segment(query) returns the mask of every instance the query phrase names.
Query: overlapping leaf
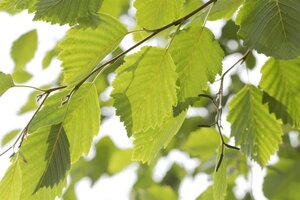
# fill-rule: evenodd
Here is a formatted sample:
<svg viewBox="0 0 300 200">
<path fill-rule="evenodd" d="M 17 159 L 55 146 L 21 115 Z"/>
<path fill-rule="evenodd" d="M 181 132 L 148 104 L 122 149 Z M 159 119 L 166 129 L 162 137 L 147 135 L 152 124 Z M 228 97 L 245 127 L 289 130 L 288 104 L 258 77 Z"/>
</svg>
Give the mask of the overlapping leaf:
<svg viewBox="0 0 300 200">
<path fill-rule="evenodd" d="M 119 44 L 127 32 L 126 28 L 116 19 L 108 15 L 104 14 L 98 14 L 101 20 L 95 28 L 82 28 L 76 27 L 69 30 L 66 37 L 60 44 L 60 46 L 62 49 L 58 57 L 62 62 L 63 74 L 64 78 L 63 83 L 68 85 L 73 84 L 80 81 L 84 77 L 106 56 L 114 50 Z"/>
<path fill-rule="evenodd" d="M 117 76 L 113 83 L 114 90 L 111 95 L 115 100 L 114 105 L 117 109 L 117 113 L 125 124 L 129 135 L 133 132 L 146 131 L 149 129 L 154 129 L 162 124 L 164 121 L 172 111 L 172 106 L 176 104 L 176 82 L 177 76 L 174 63 L 169 53 L 163 49 L 152 47 L 144 47 L 141 51 L 133 55 L 125 57 L 125 64 L 118 68 L 117 72 Z"/>
<path fill-rule="evenodd" d="M 150 162 L 156 157 L 158 153 L 162 148 L 166 148 L 166 147 L 171 140 L 177 133 L 181 126 L 185 118 L 186 114 L 186 112 L 182 112 L 181 114 L 176 117 L 174 117 L 171 115 L 168 116 L 161 125 L 155 128 L 148 129 L 147 131 L 135 132 L 133 135 L 135 139 L 133 143 L 134 143 L 134 148 L 132 158 L 134 160 L 151 163 Z"/>
<path fill-rule="evenodd" d="M 231 124 L 231 135 L 235 137 L 236 144 L 241 146 L 241 150 L 248 156 L 259 163 L 263 167 L 266 165 L 271 155 L 278 149 L 278 145 L 282 142 L 282 137 L 281 139 L 282 132 L 280 124 L 273 115 L 269 113 L 268 106 L 262 103 L 262 99 L 263 93 L 255 87 L 250 85 L 246 85 L 234 98 L 229 105 L 230 111 L 228 115 L 228 120 Z"/>
<path fill-rule="evenodd" d="M 12 164 L 6 172 L 5 176 L 2 179 L 0 183 L 0 199 L 5 199 L 18 200 L 20 197 L 22 189 L 22 174 L 19 162 L 18 160 Z"/>
<path fill-rule="evenodd" d="M 37 20 L 43 20 L 47 22 L 51 22 L 53 24 L 57 23 L 61 25 L 67 24 L 72 25 L 78 23 L 90 24 L 97 23 L 99 20 L 97 14 L 97 12 L 100 7 L 102 3 L 102 0 L 88 0 L 90 1 L 82 0 L 76 0 L 78 1 L 70 0 L 40 0 L 36 6 L 36 13 L 34 19 Z"/>
<path fill-rule="evenodd" d="M 35 10 L 35 6 L 38 1 L 39 0 L 2 0 L 0 3 L 0 10 L 4 10 L 12 14 L 14 14 L 21 11 L 21 10 L 28 9 L 29 12 L 33 12 Z"/>
<path fill-rule="evenodd" d="M 294 58 L 300 55 L 300 34 L 296 34 L 299 32 L 300 20 L 300 1 L 290 0 L 246 0 L 243 6 L 240 10 L 237 18 L 237 22 L 240 26 L 240 29 L 238 33 L 243 40 L 245 45 L 249 48 L 254 48 L 259 52 L 280 59 L 289 59 Z"/>
<path fill-rule="evenodd" d="M 213 189 L 213 196 L 215 200 L 224 200 L 226 195 L 227 189 L 227 166 L 226 153 L 224 150 L 223 155 L 223 157 L 222 162 L 217 172 L 215 171 L 213 176 L 214 180 Z M 220 147 L 216 162 L 217 163 L 218 163 L 221 153 L 221 147 Z"/>
<path fill-rule="evenodd" d="M 137 10 L 136 17 L 137 21 L 137 25 L 140 27 L 148 29 L 152 29 L 159 28 L 175 20 L 175 19 L 179 18 L 184 0 L 175 0 L 177 1 L 171 0 L 135 0 L 134 5 Z"/>
<path fill-rule="evenodd" d="M 178 95 L 179 101 L 185 101 L 186 98 L 191 97 L 196 97 L 204 90 L 208 89 L 208 82 L 214 82 L 216 75 L 222 73 L 222 61 L 224 54 L 222 50 L 217 41 L 214 40 L 214 36 L 208 29 L 203 27 L 196 26 L 186 30 L 180 31 L 176 36 L 170 47 L 171 53 L 177 68 L 176 70 L 179 76 L 179 88 Z"/>
<path fill-rule="evenodd" d="M 119 17 L 122 13 L 128 9 L 129 5 L 129 1 L 127 0 L 103 0 L 102 6 L 101 7 L 100 12 L 103 12 L 115 17 Z"/>
<path fill-rule="evenodd" d="M 224 18 L 228 20 L 229 20 L 241 5 L 244 2 L 241 0 L 218 0 L 212 8 L 209 15 L 209 20 L 216 20 Z"/>
<path fill-rule="evenodd" d="M 270 110 L 274 109 L 279 111 L 278 115 L 286 119 L 283 121 L 291 121 L 291 124 L 295 127 L 300 127 L 300 79 L 299 81 L 300 73 L 300 58 L 292 60 L 277 60 L 270 58 L 265 64 L 261 70 L 262 74 L 260 85 L 270 96 L 274 98 L 282 104 L 282 106 L 273 104 L 272 102 L 271 106 L 273 106 Z M 287 120 L 290 116 L 291 120 Z M 287 112 L 287 114 L 283 113 Z M 281 109 L 282 111 L 278 110 Z"/>
<path fill-rule="evenodd" d="M 11 75 L 10 74 L 6 74 L 2 72 L 0 72 L 0 98 L 9 88 L 14 87 L 14 83 Z"/>
<path fill-rule="evenodd" d="M 65 132 L 61 123 L 56 125 L 43 127 L 30 135 L 24 142 L 20 150 L 21 154 L 20 161 L 23 178 L 21 199 L 53 199 L 57 196 L 61 196 L 63 188 L 66 186 L 66 180 L 68 171 L 70 168 L 70 160 L 69 143 Z"/>
</svg>

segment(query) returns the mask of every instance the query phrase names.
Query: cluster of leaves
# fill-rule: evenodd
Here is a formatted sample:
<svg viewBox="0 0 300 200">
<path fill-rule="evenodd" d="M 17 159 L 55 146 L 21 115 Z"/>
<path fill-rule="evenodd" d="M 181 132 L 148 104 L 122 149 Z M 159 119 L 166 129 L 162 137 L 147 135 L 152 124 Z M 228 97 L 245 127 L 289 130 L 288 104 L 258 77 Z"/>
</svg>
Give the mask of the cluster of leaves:
<svg viewBox="0 0 300 200">
<path fill-rule="evenodd" d="M 243 174 L 246 178 L 250 170 L 249 161 L 255 161 L 262 167 L 266 167 L 271 156 L 280 148 L 279 155 L 280 160 L 275 166 L 269 166 L 264 185 L 265 195 L 272 199 L 298 199 L 297 190 L 300 186 L 299 177 L 299 146 L 291 144 L 288 135 L 291 130 L 300 130 L 300 2 L 293 0 L 211 0 L 205 3 L 198 0 L 135 0 L 133 5 L 137 11 L 134 17 L 129 11 L 130 7 L 128 0 L 93 0 L 89 1 L 55 0 L 2 0 L 0 4 L 0 10 L 13 14 L 26 10 L 30 13 L 34 13 L 34 19 L 61 25 L 68 24 L 70 28 L 64 39 L 47 52 L 42 63 L 43 68 L 49 67 L 52 59 L 56 57 L 61 61 L 62 73 L 57 83 L 39 88 L 17 84 L 27 82 L 32 76 L 26 70 L 25 66 L 34 56 L 37 49 L 38 39 L 37 31 L 33 30 L 20 36 L 12 45 L 11 54 L 15 67 L 12 75 L 0 72 L 0 97 L 11 87 L 30 87 L 36 90 L 28 99 L 28 103 L 21 108 L 20 114 L 36 109 L 35 113 L 26 127 L 21 131 L 13 131 L 4 137 L 2 146 L 17 137 L 11 149 L 20 144 L 19 150 L 13 154 L 10 166 L 0 184 L 0 199 L 54 199 L 62 196 L 66 199 L 76 199 L 74 188 L 75 184 L 84 177 L 89 177 L 94 184 L 103 174 L 112 175 L 122 170 L 133 162 L 139 161 L 138 179 L 132 190 L 132 199 L 177 199 L 179 186 L 185 175 L 196 176 L 200 171 L 211 175 L 214 182 L 198 199 L 234 199 L 233 189 L 236 177 Z M 101 114 L 101 108 L 112 105 L 126 128 L 128 136 L 133 138 L 133 149 L 119 150 L 108 137 L 100 139 L 95 145 L 96 153 L 94 159 L 86 160 L 81 156 L 87 155 L 92 145 L 94 136 L 98 134 L 101 121 L 109 116 Z M 224 76 L 230 71 L 221 70 L 224 57 L 232 54 L 248 52 L 242 58 L 248 71 L 256 67 L 253 50 L 266 55 L 270 58 L 261 68 L 262 77 L 258 85 L 244 84 L 237 73 L 231 75 L 231 86 L 223 91 Z M 152 178 L 152 172 L 159 158 L 167 155 L 175 148 L 201 160 L 200 164 L 191 174 L 177 164 L 173 165 L 161 182 L 155 182 Z M 221 132 L 221 121 L 216 121 L 217 128 L 199 128 L 198 125 L 210 124 L 222 114 L 222 110 L 230 96 L 228 119 L 231 124 L 231 136 L 235 141 L 235 145 L 240 146 L 241 152 L 224 148 L 224 141 L 228 140 Z M 131 33 L 119 19 L 121 15 L 136 18 L 136 26 L 140 31 L 133 33 L 135 39 L 143 38 L 136 45 L 124 50 L 119 46 L 124 37 Z M 224 19 L 226 23 L 218 40 L 205 25 L 206 20 Z M 112 85 L 111 99 L 105 101 L 99 96 L 110 84 L 106 78 L 112 72 L 117 73 Z M 209 114 L 204 117 L 195 116 L 187 117 L 188 107 L 205 107 Z M 221 79 L 219 94 L 211 94 L 209 87 L 219 75 Z M 142 45 L 147 41 L 155 37 L 160 41 L 160 47 Z M 71 175 L 71 183 L 63 195 L 62 191 L 67 187 L 67 175 Z M 143 46 L 136 54 L 128 54 L 133 48 Z M 38 107 L 34 99 L 37 94 L 41 101 Z M 205 99 L 200 94 L 219 97 Z M 231 16 L 239 10 L 234 22 Z M 220 166 L 217 173 L 215 167 L 219 161 Z M 236 48 L 232 48 L 231 42 L 238 44 Z"/>
</svg>

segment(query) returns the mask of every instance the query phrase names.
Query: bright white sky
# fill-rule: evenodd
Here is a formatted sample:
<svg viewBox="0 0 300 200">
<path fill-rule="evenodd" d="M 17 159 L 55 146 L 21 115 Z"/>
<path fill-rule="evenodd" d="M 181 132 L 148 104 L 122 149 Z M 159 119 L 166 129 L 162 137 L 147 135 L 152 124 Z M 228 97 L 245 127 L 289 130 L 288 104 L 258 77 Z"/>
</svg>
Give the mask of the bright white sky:
<svg viewBox="0 0 300 200">
<path fill-rule="evenodd" d="M 27 69 L 35 76 L 25 85 L 40 86 L 55 80 L 58 74 L 61 70 L 59 66 L 60 62 L 55 60 L 47 70 L 42 70 L 42 59 L 46 52 L 54 46 L 56 42 L 62 38 L 68 27 L 64 26 L 51 25 L 43 22 L 32 22 L 33 15 L 30 15 L 25 12 L 12 16 L 0 12 L 0 26 L 2 30 L 0 32 L 0 71 L 11 74 L 14 64 L 10 56 L 10 51 L 12 43 L 21 35 L 33 29 L 38 29 L 38 49 L 34 59 L 27 65 Z M 133 164 L 123 172 L 118 174 L 113 177 L 104 176 L 96 183 L 92 189 L 90 187 L 90 181 L 87 179 L 79 182 L 76 187 L 77 194 L 80 200 L 87 199 L 128 200 L 131 187 L 136 179 L 135 173 L 137 166 Z M 22 105 L 24 105 L 31 90 L 22 88 L 13 88 L 6 92 L 0 99 L 0 139 L 5 134 L 14 129 L 25 127 L 33 112 L 20 116 L 16 114 Z M 102 125 L 98 139 L 106 135 L 110 135 L 116 145 L 122 148 L 127 148 L 131 146 L 131 141 L 127 138 L 123 126 L 119 121 L 119 117 L 113 117 Z M 180 199 L 185 200 L 190 200 L 194 199 L 211 183 L 207 175 L 201 174 L 193 179 L 190 175 L 184 179 L 180 188 Z M 191 170 L 196 165 L 197 161 L 189 159 L 187 155 L 174 151 L 167 158 L 160 160 L 154 174 L 155 180 L 160 180 L 167 169 L 175 161 L 182 164 L 185 168 Z M 262 176 L 266 172 L 262 172 L 256 165 L 253 169 L 252 174 L 259 174 L 252 177 L 251 183 L 247 183 L 242 177 L 238 179 L 239 188 L 236 194 L 241 195 L 252 183 L 253 189 L 253 193 L 256 198 L 261 200 L 264 199 L 261 190 Z M 255 70 L 247 74 L 245 69 L 238 69 L 241 71 L 242 79 L 246 82 L 257 84 L 260 77 L 259 70 Z M 0 158 L 0 178 L 4 175 L 6 169 L 9 165 L 9 153 Z M 213 30 L 216 36 L 220 35 L 220 24 L 223 23 L 219 21 L 214 23 L 208 23 L 207 26 Z M 238 58 L 235 56 L 230 56 L 224 60 L 224 67 L 227 68 Z M 259 58 L 259 66 L 265 61 L 265 57 L 257 55 Z M 230 130 L 225 118 L 224 117 L 225 129 Z M 89 155 L 93 156 L 93 149 Z M 226 84 L 230 84 L 228 79 Z M 190 115 L 194 114 L 191 110 Z M 251 77 L 250 81 L 247 77 Z M 212 89 L 217 88 L 217 85 Z"/>
</svg>

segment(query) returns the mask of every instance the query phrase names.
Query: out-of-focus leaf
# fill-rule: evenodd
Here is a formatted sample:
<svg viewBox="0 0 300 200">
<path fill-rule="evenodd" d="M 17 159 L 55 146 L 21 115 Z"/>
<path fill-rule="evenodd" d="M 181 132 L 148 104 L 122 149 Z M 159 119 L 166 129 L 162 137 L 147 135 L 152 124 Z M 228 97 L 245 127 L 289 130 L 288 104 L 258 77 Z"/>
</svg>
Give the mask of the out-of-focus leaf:
<svg viewBox="0 0 300 200">
<path fill-rule="evenodd" d="M 3 146 L 7 144 L 13 140 L 18 134 L 18 132 L 19 134 L 21 130 L 20 129 L 17 129 L 13 130 L 8 133 L 3 137 L 1 142 L 1 146 Z"/>
<path fill-rule="evenodd" d="M 51 63 L 52 59 L 56 57 L 59 53 L 60 52 L 60 48 L 56 45 L 55 47 L 48 51 L 46 53 L 42 61 L 42 65 L 43 69 L 44 69 L 48 68 Z"/>
<path fill-rule="evenodd" d="M 13 72 L 12 76 L 14 81 L 18 83 L 24 83 L 28 81 L 32 78 L 32 74 L 31 74 L 28 72 L 22 69 L 17 69 L 17 70 Z"/>
<path fill-rule="evenodd" d="M 158 200 L 165 199 L 172 200 L 176 200 L 178 199 L 177 194 L 173 191 L 171 187 L 168 186 L 154 185 L 146 189 L 143 189 L 139 190 L 139 198 L 137 199 L 146 200 Z"/>
<path fill-rule="evenodd" d="M 2 72 L 0 72 L 0 97 L 9 89 L 13 87 L 14 87 L 14 83 L 11 75 L 10 74 L 6 74 Z"/>
<path fill-rule="evenodd" d="M 228 21 L 237 10 L 243 2 L 243 0 L 218 0 L 212 8 L 208 19 L 211 20 L 216 20 L 224 18 Z"/>
<path fill-rule="evenodd" d="M 108 169 L 107 169 L 110 174 L 114 174 L 124 169 L 124 168 L 132 163 L 131 161 L 132 151 L 131 149 L 127 149 L 125 150 L 120 150 L 113 153 L 111 157 L 109 162 Z"/>
<path fill-rule="evenodd" d="M 37 108 L 37 95 L 41 94 L 39 93 L 41 92 L 35 91 L 31 93 L 27 99 L 27 103 L 26 101 L 25 105 L 23 105 L 18 113 L 19 114 L 23 114 L 29 111 L 31 111 Z"/>
</svg>

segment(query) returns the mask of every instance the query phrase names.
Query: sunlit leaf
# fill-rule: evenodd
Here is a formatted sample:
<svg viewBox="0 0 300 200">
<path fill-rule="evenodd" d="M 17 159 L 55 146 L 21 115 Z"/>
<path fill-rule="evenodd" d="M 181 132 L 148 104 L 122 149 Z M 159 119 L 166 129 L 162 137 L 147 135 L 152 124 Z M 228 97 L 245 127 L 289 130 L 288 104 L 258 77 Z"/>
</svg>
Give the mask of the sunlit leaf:
<svg viewBox="0 0 300 200">
<path fill-rule="evenodd" d="M 110 15 L 115 17 L 119 17 L 122 12 L 126 11 L 128 9 L 129 5 L 129 1 L 127 0 L 103 0 L 102 6 L 101 7 L 100 12 L 106 13 Z"/>
<path fill-rule="evenodd" d="M 296 127 L 300 127 L 300 82 L 299 78 L 300 74 L 300 58 L 292 60 L 277 60 L 270 58 L 265 64 L 262 69 L 262 77 L 260 82 L 260 86 L 272 97 L 279 101 L 286 110 L 292 120 L 291 124 Z M 274 103 L 269 106 L 275 106 L 269 110 L 275 109 L 279 109 L 279 104 L 275 105 Z M 285 121 L 289 120 L 287 115 Z M 283 109 L 280 113 L 284 112 Z"/>
<path fill-rule="evenodd" d="M 63 75 L 64 77 L 63 84 L 69 85 L 78 82 L 90 72 L 101 60 L 115 49 L 119 44 L 127 32 L 127 31 L 123 24 L 116 19 L 108 15 L 104 14 L 98 14 L 101 20 L 95 28 L 85 28 L 75 27 L 68 31 L 66 38 L 62 40 L 62 41 L 59 45 L 62 50 L 59 54 L 58 58 L 62 61 Z"/>
<path fill-rule="evenodd" d="M 20 132 L 20 129 L 16 129 L 14 130 L 13 130 L 8 133 L 3 137 L 1 142 L 1 146 L 3 146 L 7 144 L 13 140 Z"/>
<path fill-rule="evenodd" d="M 172 106 L 176 104 L 176 82 L 177 76 L 174 63 L 170 55 L 166 50 L 154 47 L 143 47 L 142 50 L 135 54 L 125 57 L 125 63 L 121 67 L 117 69 L 117 76 L 113 83 L 114 90 L 113 90 L 111 95 L 115 100 L 114 105 L 117 109 L 117 113 L 125 124 L 129 135 L 133 132 L 145 131 L 149 129 L 154 129 L 160 126 L 170 113 L 172 113 Z"/>
<path fill-rule="evenodd" d="M 11 55 L 15 63 L 15 68 L 19 68 L 18 69 L 22 68 L 33 58 L 35 53 L 37 49 L 37 45 L 38 39 L 37 32 L 36 30 L 32 30 L 26 33 L 21 36 L 13 43 L 11 51 Z"/>
<path fill-rule="evenodd" d="M 228 20 L 232 17 L 232 16 L 238 9 L 243 2 L 243 0 L 218 0 L 213 7 L 210 12 L 208 20 L 216 20 L 224 18 Z"/>
<path fill-rule="evenodd" d="M 224 150 L 223 155 L 223 157 L 222 162 L 218 170 L 219 171 L 215 171 L 213 177 L 214 181 L 213 188 L 213 196 L 215 200 L 224 200 L 226 195 L 227 187 L 227 166 L 226 153 Z M 220 147 L 216 162 L 217 163 L 218 163 L 221 153 L 221 147 Z"/>
<path fill-rule="evenodd" d="M 126 167 L 132 163 L 131 158 L 132 154 L 132 150 L 131 149 L 128 149 L 124 150 L 120 150 L 113 153 L 111 157 L 109 162 L 108 169 L 107 169 L 110 174 L 114 174 L 122 170 Z"/>
<path fill-rule="evenodd" d="M 0 10 L 4 10 L 10 13 L 10 14 L 14 14 L 19 12 L 25 9 L 28 9 L 29 12 L 33 12 L 35 10 L 35 6 L 38 1 L 39 0 L 2 0 L 0 3 Z"/>
<path fill-rule="evenodd" d="M 60 49 L 56 44 L 56 46 L 51 49 L 52 50 L 47 51 L 42 61 L 42 65 L 43 69 L 44 69 L 48 68 L 51 63 L 51 62 L 53 59 L 54 58 L 59 54 L 60 50 Z"/>
<path fill-rule="evenodd" d="M 22 69 L 18 69 L 12 73 L 12 76 L 15 82 L 18 83 L 24 83 L 28 81 L 32 78 L 32 74 Z"/>
<path fill-rule="evenodd" d="M 134 2 L 134 6 L 137 10 L 136 17 L 137 21 L 137 25 L 140 27 L 148 29 L 153 29 L 158 28 L 171 22 L 178 18 L 179 18 L 182 7 L 184 1 L 182 0 L 175 0 L 177 1 L 171 0 L 137 0 Z"/>
<path fill-rule="evenodd" d="M 71 0 L 40 0 L 36 7 L 37 11 L 34 18 L 36 20 L 43 20 L 47 22 L 51 22 L 51 24 L 58 24 L 62 25 L 66 24 L 73 25 L 77 23 L 90 24 L 97 23 L 99 20 L 97 14 L 97 12 L 100 7 L 102 3 L 102 0 L 89 0 L 91 1 L 79 0 L 75 1 Z"/>
<path fill-rule="evenodd" d="M 0 72 L 0 97 L 9 89 L 13 87 L 14 87 L 14 83 L 11 75 L 10 74 L 6 74 L 2 72 Z"/>
<path fill-rule="evenodd" d="M 300 34 L 295 34 L 299 32 L 300 20 L 300 1 L 290 0 L 246 0 L 239 12 L 236 21 L 240 25 L 240 29 L 238 33 L 243 40 L 246 47 L 256 49 L 258 52 L 266 54 L 268 56 L 272 56 L 278 59 L 289 59 L 297 57 L 300 53 Z"/>
<path fill-rule="evenodd" d="M 155 128 L 148 129 L 147 131 L 136 132 L 135 131 L 133 135 L 135 139 L 133 143 L 134 143 L 134 147 L 132 159 L 135 160 L 149 163 L 154 159 L 155 159 L 157 155 L 162 148 L 166 148 L 166 147 L 171 140 L 177 133 L 181 126 L 185 118 L 186 114 L 186 112 L 182 112 L 180 115 L 174 118 L 172 115 L 167 117 L 161 125 Z"/>
<path fill-rule="evenodd" d="M 21 108 L 18 113 L 18 114 L 22 114 L 27 112 L 30 111 L 31 111 L 37 108 L 37 97 L 40 93 L 39 91 L 35 91 L 31 93 L 27 99 L 27 101 Z"/>
<path fill-rule="evenodd" d="M 196 97 L 204 90 L 208 89 L 208 82 L 214 82 L 215 78 L 217 74 L 221 74 L 222 70 L 222 61 L 224 54 L 222 50 L 217 41 L 215 41 L 212 33 L 206 28 L 196 26 L 186 30 L 180 31 L 170 46 L 170 50 L 175 63 L 177 68 L 176 70 L 179 76 L 179 84 L 178 97 L 180 101 L 184 101 L 187 97 Z"/>
<path fill-rule="evenodd" d="M 274 115 L 270 114 L 267 105 L 262 103 L 263 93 L 258 89 L 250 85 L 246 85 L 232 100 L 229 105 L 230 110 L 227 118 L 231 125 L 231 135 L 235 137 L 236 144 L 241 145 L 241 149 L 246 155 L 250 157 L 257 162 L 263 167 L 266 165 L 269 160 L 271 155 L 278 149 L 278 145 L 282 142 L 282 132 L 280 124 L 276 119 Z"/>
<path fill-rule="evenodd" d="M 7 200 L 18 200 L 20 197 L 22 189 L 22 172 L 19 163 L 18 159 L 17 161 L 16 161 L 12 164 L 6 172 L 0 183 L 0 199 Z"/>
<path fill-rule="evenodd" d="M 176 200 L 178 199 L 177 194 L 168 186 L 154 185 L 144 190 L 140 190 L 139 193 L 139 195 L 140 199 L 147 200 L 158 200 L 165 199 L 172 200 Z"/>
</svg>

